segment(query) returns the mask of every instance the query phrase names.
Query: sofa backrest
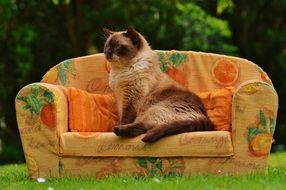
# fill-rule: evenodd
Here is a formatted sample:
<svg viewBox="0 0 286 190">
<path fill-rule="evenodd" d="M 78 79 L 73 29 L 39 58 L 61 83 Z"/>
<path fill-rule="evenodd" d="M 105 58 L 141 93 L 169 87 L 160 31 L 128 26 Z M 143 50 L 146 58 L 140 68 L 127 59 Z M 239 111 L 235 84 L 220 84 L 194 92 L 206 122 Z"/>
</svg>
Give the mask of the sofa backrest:
<svg viewBox="0 0 286 190">
<path fill-rule="evenodd" d="M 190 51 L 157 51 L 157 52 L 159 59 L 161 70 L 165 72 L 175 80 L 186 86 L 194 92 L 202 92 L 230 86 L 237 87 L 242 83 L 249 80 L 262 80 L 272 85 L 271 81 L 265 72 L 257 65 L 245 59 L 235 57 L 216 54 Z M 106 93 L 110 92 L 110 88 L 108 86 L 108 64 L 103 54 L 95 54 L 90 56 L 78 57 L 63 61 L 49 70 L 44 76 L 41 82 L 44 82 L 54 84 L 58 84 L 69 87 L 74 87 L 79 88 L 91 93 Z"/>
</svg>

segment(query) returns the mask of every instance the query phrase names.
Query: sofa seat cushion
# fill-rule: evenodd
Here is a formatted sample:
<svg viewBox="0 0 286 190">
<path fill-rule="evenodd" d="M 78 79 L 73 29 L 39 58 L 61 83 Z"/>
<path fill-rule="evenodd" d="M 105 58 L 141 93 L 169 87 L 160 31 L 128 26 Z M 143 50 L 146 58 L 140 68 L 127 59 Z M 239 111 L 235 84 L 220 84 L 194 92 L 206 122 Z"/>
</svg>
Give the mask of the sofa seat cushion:
<svg viewBox="0 0 286 190">
<path fill-rule="evenodd" d="M 116 156 L 125 157 L 176 157 L 184 156 L 191 157 L 225 157 L 233 155 L 233 148 L 231 138 L 231 133 L 227 131 L 211 131 L 207 132 L 190 132 L 166 137 L 154 143 L 145 143 L 141 141 L 143 135 L 131 138 L 118 137 L 114 133 L 102 132 L 66 132 L 61 134 L 60 139 L 60 154 L 63 156 L 93 156 L 112 157 Z"/>
</svg>

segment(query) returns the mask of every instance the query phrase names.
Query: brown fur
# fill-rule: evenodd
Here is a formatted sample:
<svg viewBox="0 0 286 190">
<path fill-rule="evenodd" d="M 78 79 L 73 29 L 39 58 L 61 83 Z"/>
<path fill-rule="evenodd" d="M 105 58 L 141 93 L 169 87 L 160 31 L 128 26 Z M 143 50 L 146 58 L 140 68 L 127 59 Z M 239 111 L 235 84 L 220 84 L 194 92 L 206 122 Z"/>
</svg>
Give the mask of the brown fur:
<svg viewBox="0 0 286 190">
<path fill-rule="evenodd" d="M 135 136 L 146 133 L 145 137 L 141 140 L 145 142 L 153 142 L 165 136 L 192 131 L 198 131 L 213 130 L 213 125 L 207 116 L 206 111 L 199 97 L 195 94 L 174 81 L 160 70 L 157 55 L 150 47 L 144 37 L 133 29 L 128 29 L 127 31 L 119 32 L 105 31 L 107 38 L 104 48 L 104 53 L 106 57 L 111 64 L 111 70 L 109 78 L 110 86 L 114 92 L 118 103 L 119 125 L 114 128 L 114 133 L 119 136 Z"/>
</svg>

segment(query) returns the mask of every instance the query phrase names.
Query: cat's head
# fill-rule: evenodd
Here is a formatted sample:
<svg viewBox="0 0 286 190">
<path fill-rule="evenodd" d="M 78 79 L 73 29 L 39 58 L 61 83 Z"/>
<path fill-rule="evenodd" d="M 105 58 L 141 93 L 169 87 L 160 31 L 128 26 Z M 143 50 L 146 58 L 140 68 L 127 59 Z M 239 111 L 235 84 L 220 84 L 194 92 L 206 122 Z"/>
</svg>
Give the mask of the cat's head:
<svg viewBox="0 0 286 190">
<path fill-rule="evenodd" d="M 107 29 L 104 29 L 104 32 L 107 38 L 104 47 L 104 52 L 106 59 L 110 62 L 116 62 L 127 63 L 132 59 L 137 56 L 138 52 L 144 48 L 148 45 L 144 38 L 137 31 L 132 28 L 129 28 L 125 31 L 117 32 L 111 31 Z"/>
</svg>

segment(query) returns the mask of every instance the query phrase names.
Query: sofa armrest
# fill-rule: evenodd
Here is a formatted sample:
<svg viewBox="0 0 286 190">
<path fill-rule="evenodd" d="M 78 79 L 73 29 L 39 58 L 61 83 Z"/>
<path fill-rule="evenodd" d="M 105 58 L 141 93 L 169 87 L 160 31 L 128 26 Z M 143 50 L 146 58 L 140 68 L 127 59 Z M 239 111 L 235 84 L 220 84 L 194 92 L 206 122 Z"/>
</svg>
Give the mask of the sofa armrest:
<svg viewBox="0 0 286 190">
<path fill-rule="evenodd" d="M 60 86 L 43 83 L 34 83 L 29 85 L 28 85 L 20 90 L 16 97 L 15 102 L 17 121 L 22 143 L 30 177 L 34 178 L 50 176 L 58 176 L 60 167 L 59 164 L 59 135 L 68 130 L 68 107 L 66 98 Z"/>
<path fill-rule="evenodd" d="M 275 129 L 278 106 L 278 97 L 276 92 L 272 86 L 262 81 L 256 80 L 252 80 L 241 84 L 236 90 L 234 94 L 232 106 L 232 135 L 235 157 L 244 160 L 248 159 L 249 161 L 254 159 L 256 164 L 261 165 L 267 165 L 267 158 L 269 154 L 271 147 L 273 135 Z"/>
</svg>

